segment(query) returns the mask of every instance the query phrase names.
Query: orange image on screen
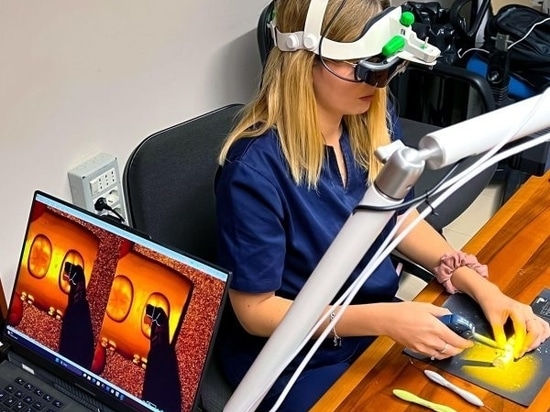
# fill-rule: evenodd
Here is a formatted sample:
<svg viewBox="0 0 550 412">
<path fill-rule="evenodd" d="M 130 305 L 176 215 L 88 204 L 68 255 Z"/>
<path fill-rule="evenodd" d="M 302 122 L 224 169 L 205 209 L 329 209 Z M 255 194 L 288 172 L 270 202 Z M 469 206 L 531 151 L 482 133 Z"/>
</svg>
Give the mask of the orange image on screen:
<svg viewBox="0 0 550 412">
<path fill-rule="evenodd" d="M 50 314 L 50 316 L 61 318 L 65 311 L 68 301 L 69 285 L 67 280 L 63 276 L 66 263 L 78 265 L 83 269 L 84 280 L 87 286 L 91 276 L 92 267 L 97 255 L 100 240 L 91 232 L 74 222 L 44 210 L 30 225 L 24 247 L 17 288 L 18 293 L 21 299 Z M 74 250 L 74 245 L 78 245 L 78 250 Z"/>
<path fill-rule="evenodd" d="M 191 411 L 208 353 L 225 287 L 224 281 L 182 261 L 178 261 L 129 240 L 121 236 L 38 203 L 33 208 L 11 306 L 7 321 L 10 326 L 16 328 L 44 346 L 83 366 L 133 395 L 153 403 L 165 411 Z"/>
<path fill-rule="evenodd" d="M 109 297 L 105 314 L 100 333 L 101 346 L 104 350 L 117 353 L 137 366 L 144 370 L 142 397 L 165 410 L 181 410 L 181 388 L 174 343 L 173 341 L 179 330 L 192 292 L 192 283 L 188 278 L 158 262 L 130 250 L 119 260 Z M 93 372 L 102 373 L 104 365 L 96 364 Z M 112 381 L 117 384 L 115 376 Z M 106 355 L 101 358 L 107 359 Z"/>
</svg>

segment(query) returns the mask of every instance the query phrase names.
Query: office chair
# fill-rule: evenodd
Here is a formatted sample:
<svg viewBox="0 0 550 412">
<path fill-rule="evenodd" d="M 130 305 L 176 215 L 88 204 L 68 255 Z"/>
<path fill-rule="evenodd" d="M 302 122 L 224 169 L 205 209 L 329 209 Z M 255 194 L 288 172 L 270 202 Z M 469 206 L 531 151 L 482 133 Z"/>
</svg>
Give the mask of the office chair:
<svg viewBox="0 0 550 412">
<path fill-rule="evenodd" d="M 217 158 L 222 142 L 227 135 L 242 105 L 232 104 L 158 132 L 148 137 L 139 144 L 130 155 L 123 172 L 123 184 L 126 196 L 130 221 L 133 227 L 149 235 L 155 240 L 210 262 L 216 262 L 216 244 L 214 178 L 217 168 Z M 233 391 L 218 369 L 215 357 L 211 354 L 201 389 L 201 410 L 208 412 L 221 412 Z"/>
<path fill-rule="evenodd" d="M 403 137 L 403 142 L 408 146 L 417 147 L 422 136 L 438 129 L 495 109 L 495 103 L 491 89 L 487 81 L 481 76 L 463 68 L 438 63 L 432 68 L 411 64 L 405 73 L 395 78 L 390 85 L 392 101 L 398 111 Z M 490 182 L 498 165 L 494 165 L 476 176 L 439 206 L 436 211 L 426 217 L 426 221 L 439 232 L 443 234 L 443 229 L 464 212 Z M 274 44 L 268 24 L 272 19 L 274 11 L 274 1 L 271 1 L 262 11 L 258 19 L 257 34 L 257 42 L 262 65 L 264 65 Z M 416 195 L 424 194 L 438 183 L 451 167 L 450 166 L 436 170 L 426 169 L 414 187 Z M 433 277 L 430 273 L 409 262 L 406 262 L 405 270 L 428 282 Z M 459 173 L 477 160 L 478 156 L 464 160 L 454 174 Z M 418 210 L 422 210 L 428 205 L 422 205 Z M 404 262 L 395 255 L 394 259 Z M 478 103 L 472 106 L 471 102 Z M 408 98 L 414 96 L 413 100 Z"/>
<path fill-rule="evenodd" d="M 392 85 L 401 122 L 404 144 L 413 147 L 418 147 L 419 140 L 426 134 L 441 127 L 448 126 L 495 109 L 494 101 L 489 84 L 482 76 L 462 68 L 438 63 L 432 70 L 412 65 L 403 75 L 395 79 Z M 498 166 L 494 164 L 473 178 L 438 207 L 436 212 L 425 219 L 439 232 L 464 212 L 490 182 Z M 416 195 L 424 193 L 436 184 L 451 167 L 435 170 L 426 169 L 415 186 Z M 483 155 L 477 155 L 464 160 L 455 173 L 459 173 L 479 159 Z M 477 105 L 469 105 L 470 101 L 477 101 Z"/>
</svg>

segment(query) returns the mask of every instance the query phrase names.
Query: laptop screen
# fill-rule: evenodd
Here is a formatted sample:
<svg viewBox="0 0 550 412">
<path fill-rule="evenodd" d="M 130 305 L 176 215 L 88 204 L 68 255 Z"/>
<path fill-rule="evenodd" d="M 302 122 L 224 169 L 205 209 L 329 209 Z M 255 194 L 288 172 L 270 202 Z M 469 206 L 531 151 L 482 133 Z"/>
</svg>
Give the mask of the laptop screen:
<svg viewBox="0 0 550 412">
<path fill-rule="evenodd" d="M 34 360 L 91 392 L 110 405 L 116 404 L 122 409 L 141 411 L 191 411 L 197 402 L 199 386 L 210 350 L 210 346 L 227 291 L 228 272 L 158 244 L 131 230 L 41 192 L 35 192 L 10 305 L 4 338 L 15 350 L 20 349 Z"/>
</svg>

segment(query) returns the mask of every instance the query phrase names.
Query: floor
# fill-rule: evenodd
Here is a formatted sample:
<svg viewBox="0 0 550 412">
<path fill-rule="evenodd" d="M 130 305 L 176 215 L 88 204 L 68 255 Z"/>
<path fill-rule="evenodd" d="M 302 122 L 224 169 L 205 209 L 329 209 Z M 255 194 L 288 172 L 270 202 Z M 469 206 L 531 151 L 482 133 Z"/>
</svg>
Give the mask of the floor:
<svg viewBox="0 0 550 412">
<path fill-rule="evenodd" d="M 453 222 L 444 230 L 444 234 L 447 239 L 456 249 L 460 249 L 493 215 L 498 209 L 502 193 L 502 184 L 498 183 L 491 183 L 478 197 L 466 211 Z M 404 300 L 412 300 L 421 290 L 427 284 L 419 278 L 403 272 L 401 281 L 401 285 L 397 295 Z"/>
</svg>

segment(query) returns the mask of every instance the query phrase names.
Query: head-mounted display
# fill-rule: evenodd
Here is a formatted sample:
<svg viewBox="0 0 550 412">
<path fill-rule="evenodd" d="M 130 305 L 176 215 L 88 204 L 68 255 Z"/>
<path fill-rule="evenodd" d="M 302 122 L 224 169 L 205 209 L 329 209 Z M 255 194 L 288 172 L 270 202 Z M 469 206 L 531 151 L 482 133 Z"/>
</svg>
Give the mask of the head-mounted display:
<svg viewBox="0 0 550 412">
<path fill-rule="evenodd" d="M 337 42 L 322 36 L 322 26 L 323 18 L 327 8 L 328 0 L 311 0 L 303 32 L 282 33 L 277 29 L 276 18 L 269 24 L 276 47 L 283 51 L 308 50 L 318 55 L 321 59 L 340 60 L 359 60 L 355 68 L 356 81 L 363 81 L 382 88 L 397 73 L 404 71 L 407 62 L 414 62 L 426 65 L 434 65 L 440 54 L 440 50 L 427 42 L 419 39 L 411 27 L 415 17 L 409 12 L 403 12 L 401 7 L 393 7 L 385 10 L 366 23 L 361 37 L 352 42 Z M 372 62 L 373 57 L 379 61 Z M 387 81 L 382 82 L 385 77 Z"/>
</svg>

